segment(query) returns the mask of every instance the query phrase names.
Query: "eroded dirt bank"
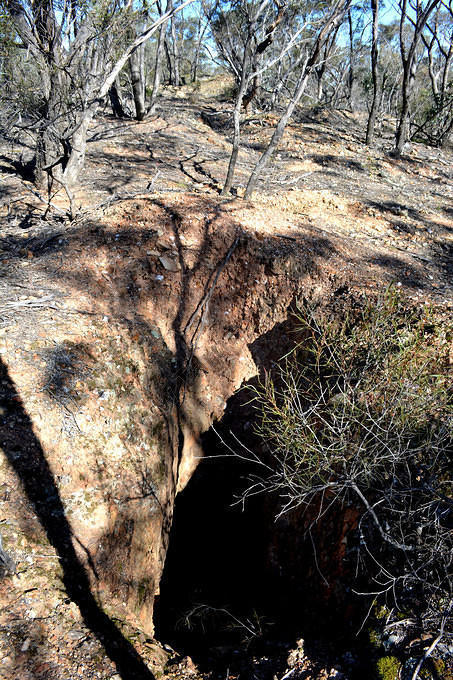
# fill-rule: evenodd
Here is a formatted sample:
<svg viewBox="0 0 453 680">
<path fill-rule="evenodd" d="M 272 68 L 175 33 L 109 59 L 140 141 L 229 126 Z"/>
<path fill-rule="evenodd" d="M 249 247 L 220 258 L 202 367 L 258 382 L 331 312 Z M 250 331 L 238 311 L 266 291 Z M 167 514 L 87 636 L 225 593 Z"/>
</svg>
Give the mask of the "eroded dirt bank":
<svg viewBox="0 0 453 680">
<path fill-rule="evenodd" d="M 238 201 L 186 194 L 161 194 L 122 201 L 84 222 L 48 224 L 25 248 L 10 235 L 4 244 L 0 341 L 2 369 L 0 388 L 0 446 L 2 451 L 1 530 L 6 550 L 17 562 L 17 574 L 2 580 L 2 677 L 58 678 L 60 664 L 73 676 L 109 678 L 118 671 L 122 678 L 150 677 L 148 669 L 162 667 L 166 651 L 149 640 L 153 633 L 153 607 L 166 555 L 176 493 L 186 486 L 201 456 L 200 435 L 222 416 L 227 399 L 258 371 L 252 345 L 287 317 L 289 307 L 297 296 L 325 301 L 343 286 L 375 290 L 404 273 L 402 288 L 430 297 L 430 278 L 423 264 L 402 253 L 395 271 L 381 266 L 386 249 L 378 244 L 369 247 L 327 232 L 288 207 L 282 217 L 281 205 L 256 206 Z M 275 352 L 270 340 L 260 355 Z"/>
</svg>

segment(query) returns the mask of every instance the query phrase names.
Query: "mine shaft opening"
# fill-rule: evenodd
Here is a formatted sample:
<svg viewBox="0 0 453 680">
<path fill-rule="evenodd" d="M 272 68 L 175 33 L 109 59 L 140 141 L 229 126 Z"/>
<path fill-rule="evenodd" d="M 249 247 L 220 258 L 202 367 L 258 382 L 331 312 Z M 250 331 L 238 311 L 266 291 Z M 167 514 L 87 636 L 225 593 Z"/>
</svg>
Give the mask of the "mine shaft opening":
<svg viewBox="0 0 453 680">
<path fill-rule="evenodd" d="M 156 632 L 159 639 L 193 658 L 200 668 L 212 668 L 216 662 L 231 669 L 239 657 L 292 646 L 299 637 L 327 637 L 337 645 L 349 648 L 359 624 L 361 612 L 340 613 L 335 597 L 329 599 L 313 551 L 311 542 L 304 531 L 302 521 L 284 516 L 276 521 L 277 499 L 265 494 L 248 498 L 244 504 L 237 502 L 249 482 L 248 477 L 255 469 L 227 452 L 222 439 L 240 452 L 240 442 L 248 447 L 259 447 L 259 439 L 255 432 L 256 412 L 250 402 L 250 393 L 246 387 L 228 400 L 223 419 L 203 436 L 204 457 L 187 486 L 176 499 L 172 531 L 156 611 Z M 251 347 L 252 355 L 259 368 L 270 367 L 295 343 L 288 323 L 277 326 Z M 328 528 L 326 543 L 330 541 Z"/>
<path fill-rule="evenodd" d="M 176 499 L 173 524 L 158 603 L 157 629 L 158 637 L 193 656 L 204 648 L 237 644 L 248 635 L 246 620 L 255 617 L 250 627 L 258 626 L 263 602 L 270 602 L 268 576 L 265 570 L 268 532 L 263 516 L 267 499 L 258 496 L 242 505 L 237 499 L 246 483 L 247 466 L 226 451 L 219 438 L 219 432 L 228 437 L 235 419 L 235 434 L 238 429 L 238 397 L 232 397 L 223 420 L 203 436 L 203 447 L 206 458 L 201 461 L 188 485 Z M 243 421 L 239 429 L 249 427 L 249 421 Z"/>
<path fill-rule="evenodd" d="M 275 522 L 275 501 L 266 494 L 246 500 L 244 505 L 236 502 L 246 485 L 250 467 L 227 455 L 218 434 L 227 439 L 232 432 L 250 446 L 253 425 L 244 406 L 245 393 L 230 399 L 223 421 L 203 437 L 205 455 L 186 488 L 176 499 L 173 525 L 165 567 L 157 602 L 156 635 L 161 642 L 169 644 L 181 655 L 191 657 L 202 672 L 217 669 L 219 677 L 224 677 L 227 669 L 248 679 L 248 660 L 253 656 L 280 655 L 283 675 L 285 659 L 300 637 L 307 644 L 324 639 L 334 651 L 350 649 L 360 623 L 360 612 L 344 615 L 331 600 L 326 600 L 324 586 L 316 565 L 310 540 L 297 525 L 285 518 Z"/>
</svg>

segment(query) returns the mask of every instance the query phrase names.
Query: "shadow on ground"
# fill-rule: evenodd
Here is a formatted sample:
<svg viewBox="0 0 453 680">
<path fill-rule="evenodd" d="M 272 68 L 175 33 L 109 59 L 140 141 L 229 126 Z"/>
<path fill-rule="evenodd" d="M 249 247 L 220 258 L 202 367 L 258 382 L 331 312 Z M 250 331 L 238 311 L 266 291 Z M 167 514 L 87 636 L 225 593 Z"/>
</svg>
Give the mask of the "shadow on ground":
<svg viewBox="0 0 453 680">
<path fill-rule="evenodd" d="M 0 360 L 0 401 L 8 408 L 8 419 L 15 420 L 14 434 L 6 425 L 5 419 L 0 427 L 3 453 L 19 479 L 25 493 L 45 532 L 50 543 L 58 554 L 63 572 L 63 582 L 69 597 L 77 604 L 87 627 L 101 642 L 109 658 L 114 662 L 122 680 L 154 680 L 154 677 L 134 648 L 104 611 L 99 606 L 91 590 L 88 574 L 77 555 L 73 543 L 73 532 L 65 514 L 64 508 L 56 482 L 38 438 L 34 435 L 32 423 L 22 404 L 20 397 L 4 363 Z M 17 445 L 18 429 L 19 427 L 21 446 Z"/>
</svg>

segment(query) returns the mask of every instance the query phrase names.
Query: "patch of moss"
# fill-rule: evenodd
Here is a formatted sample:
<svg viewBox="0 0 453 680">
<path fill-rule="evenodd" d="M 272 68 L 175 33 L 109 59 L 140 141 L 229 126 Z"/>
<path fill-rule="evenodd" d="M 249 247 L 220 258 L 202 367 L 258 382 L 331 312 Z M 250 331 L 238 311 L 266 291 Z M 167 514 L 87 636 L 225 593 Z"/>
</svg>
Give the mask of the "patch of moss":
<svg viewBox="0 0 453 680">
<path fill-rule="evenodd" d="M 377 660 L 376 669 L 377 672 L 376 677 L 380 680 L 398 680 L 401 668 L 401 664 L 399 660 L 394 656 L 384 656 Z"/>
<path fill-rule="evenodd" d="M 452 665 L 447 666 L 446 662 L 443 659 L 433 658 L 430 661 L 438 678 L 444 680 L 453 680 L 453 669 Z"/>
<path fill-rule="evenodd" d="M 377 630 L 375 628 L 371 628 L 368 632 L 368 637 L 370 645 L 375 649 L 379 649 L 381 647 L 382 643 L 381 637 Z"/>
<path fill-rule="evenodd" d="M 137 585 L 137 604 L 138 610 L 143 605 L 149 593 L 150 589 L 150 583 L 151 585 L 150 579 L 144 579 Z"/>
<path fill-rule="evenodd" d="M 376 606 L 375 609 L 374 614 L 376 618 L 380 620 L 385 618 L 388 616 L 389 612 L 388 608 L 384 606 Z"/>
</svg>

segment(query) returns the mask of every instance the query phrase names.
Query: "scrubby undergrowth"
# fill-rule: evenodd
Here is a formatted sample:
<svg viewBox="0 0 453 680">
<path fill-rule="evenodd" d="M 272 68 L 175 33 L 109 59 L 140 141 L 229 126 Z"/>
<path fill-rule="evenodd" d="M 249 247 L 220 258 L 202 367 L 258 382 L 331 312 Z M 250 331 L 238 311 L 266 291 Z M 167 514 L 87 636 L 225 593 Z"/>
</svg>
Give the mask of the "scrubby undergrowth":
<svg viewBox="0 0 453 680">
<path fill-rule="evenodd" d="M 297 317 L 304 340 L 252 389 L 260 420 L 258 430 L 265 447 L 258 453 L 244 449 L 237 454 L 257 464 L 245 496 L 271 492 L 279 497 L 279 514 L 303 512 L 305 529 L 314 540 L 314 550 L 324 549 L 315 543 L 327 515 L 355 512 L 352 529 L 344 540 L 342 587 L 351 589 L 350 597 L 361 596 L 369 599 L 369 609 L 362 626 L 368 627 L 378 649 L 389 649 L 405 666 L 406 677 L 415 679 L 424 667 L 425 677 L 437 677 L 433 665 L 431 673 L 426 662 L 429 656 L 451 660 L 453 590 L 452 571 L 453 496 L 451 478 L 452 425 L 451 353 L 453 328 L 429 308 L 412 309 L 404 298 L 390 289 L 378 301 L 357 300 L 345 316 L 300 306 Z M 377 676 L 387 678 L 388 663 L 378 661 Z"/>
</svg>

